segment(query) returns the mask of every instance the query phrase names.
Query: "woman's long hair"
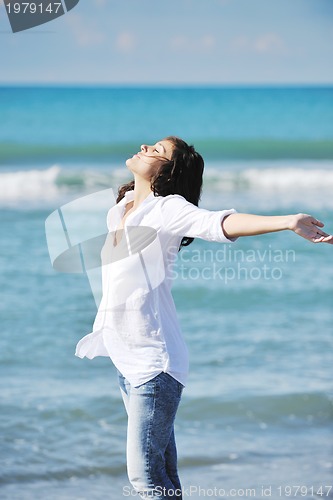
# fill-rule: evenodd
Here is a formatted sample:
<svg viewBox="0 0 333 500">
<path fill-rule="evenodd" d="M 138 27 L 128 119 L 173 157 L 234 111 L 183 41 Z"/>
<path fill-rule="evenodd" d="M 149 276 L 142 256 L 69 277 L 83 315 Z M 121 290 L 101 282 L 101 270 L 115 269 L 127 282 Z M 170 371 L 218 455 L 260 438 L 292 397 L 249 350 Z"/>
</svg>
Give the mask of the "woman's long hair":
<svg viewBox="0 0 333 500">
<path fill-rule="evenodd" d="M 174 145 L 171 160 L 166 159 L 161 165 L 156 173 L 151 180 L 151 188 L 155 196 L 166 196 L 172 194 L 177 194 L 181 195 L 188 201 L 197 206 L 199 202 L 201 194 L 203 178 L 204 162 L 202 157 L 199 153 L 195 151 L 194 147 L 188 144 L 180 138 L 174 136 L 170 136 L 163 139 L 170 142 Z M 117 203 L 125 196 L 125 192 L 134 189 L 134 180 L 121 186 L 118 191 Z M 180 249 L 184 246 L 188 246 L 193 240 L 193 238 L 183 237 L 181 241 Z"/>
</svg>

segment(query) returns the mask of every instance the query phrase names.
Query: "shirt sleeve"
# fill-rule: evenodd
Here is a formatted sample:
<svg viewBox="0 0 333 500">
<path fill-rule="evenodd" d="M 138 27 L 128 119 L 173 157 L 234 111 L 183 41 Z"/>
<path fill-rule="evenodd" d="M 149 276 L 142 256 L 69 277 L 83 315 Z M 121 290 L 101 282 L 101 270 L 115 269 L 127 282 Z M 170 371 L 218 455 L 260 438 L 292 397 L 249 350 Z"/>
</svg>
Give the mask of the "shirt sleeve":
<svg viewBox="0 0 333 500">
<path fill-rule="evenodd" d="M 169 195 L 164 198 L 161 207 L 161 215 L 163 222 L 163 228 L 166 232 L 183 237 L 200 238 L 208 241 L 221 242 L 234 242 L 238 238 L 227 238 L 222 229 L 222 222 L 225 217 L 233 213 L 237 213 L 235 209 L 230 209 L 218 211 L 211 211 L 206 209 L 200 208 L 189 202 L 183 197 L 179 195 Z"/>
</svg>

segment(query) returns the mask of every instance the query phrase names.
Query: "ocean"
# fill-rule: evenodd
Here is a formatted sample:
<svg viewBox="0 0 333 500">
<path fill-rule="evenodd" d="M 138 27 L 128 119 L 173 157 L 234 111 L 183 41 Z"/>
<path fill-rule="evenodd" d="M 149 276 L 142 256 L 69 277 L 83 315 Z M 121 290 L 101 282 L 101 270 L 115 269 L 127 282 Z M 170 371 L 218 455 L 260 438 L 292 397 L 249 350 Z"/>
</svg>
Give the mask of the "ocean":
<svg viewBox="0 0 333 500">
<path fill-rule="evenodd" d="M 134 497 L 126 476 L 126 417 L 116 379 L 116 371 L 109 359 L 80 360 L 73 355 L 77 341 L 90 331 L 97 307 L 86 275 L 57 273 L 51 265 L 45 233 L 45 221 L 54 210 L 83 196 L 116 187 L 130 179 L 124 160 L 140 149 L 140 144 L 154 142 L 168 135 L 177 135 L 194 144 L 204 157 L 206 166 L 201 206 L 213 210 L 232 208 L 242 212 L 273 215 L 306 212 L 323 221 L 328 232 L 333 232 L 333 87 L 133 88 L 0 87 L 0 192 L 1 248 L 0 259 L 2 331 L 0 335 L 1 435 L 0 499 L 7 500 L 95 500 Z M 254 237 L 240 238 L 236 243 L 224 245 L 197 240 L 179 253 L 173 293 L 183 331 L 190 353 L 190 373 L 176 421 L 180 474 L 186 499 L 215 498 L 333 498 L 332 475 L 333 394 L 332 390 L 333 298 L 332 246 L 313 244 L 287 231 Z M 93 227 L 104 210 L 88 205 L 84 223 Z"/>
</svg>

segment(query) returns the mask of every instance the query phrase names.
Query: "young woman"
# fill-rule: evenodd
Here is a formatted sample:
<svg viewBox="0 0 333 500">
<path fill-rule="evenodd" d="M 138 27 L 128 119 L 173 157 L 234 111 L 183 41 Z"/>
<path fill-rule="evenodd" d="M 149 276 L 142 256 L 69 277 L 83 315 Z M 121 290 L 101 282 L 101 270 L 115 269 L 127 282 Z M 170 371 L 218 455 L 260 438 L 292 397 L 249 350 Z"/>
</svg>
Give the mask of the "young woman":
<svg viewBox="0 0 333 500">
<path fill-rule="evenodd" d="M 324 224 L 309 215 L 262 216 L 236 213 L 234 209 L 213 211 L 197 208 L 201 192 L 204 161 L 195 149 L 177 137 L 168 137 L 151 146 L 141 145 L 141 151 L 125 162 L 135 179 L 120 188 L 116 205 L 108 213 L 107 221 L 109 233 L 102 252 L 103 270 L 103 296 L 92 331 L 78 343 L 76 354 L 80 357 L 110 356 L 118 371 L 120 388 L 128 417 L 127 452 L 127 468 L 130 482 L 142 498 L 165 499 L 183 498 L 177 470 L 177 456 L 174 432 L 174 422 L 188 370 L 188 358 L 187 349 L 182 337 L 171 292 L 172 278 L 172 266 L 181 247 L 190 244 L 196 237 L 211 241 L 230 243 L 240 237 L 285 230 L 290 230 L 315 243 L 333 243 L 333 237 L 322 230 Z"/>
</svg>

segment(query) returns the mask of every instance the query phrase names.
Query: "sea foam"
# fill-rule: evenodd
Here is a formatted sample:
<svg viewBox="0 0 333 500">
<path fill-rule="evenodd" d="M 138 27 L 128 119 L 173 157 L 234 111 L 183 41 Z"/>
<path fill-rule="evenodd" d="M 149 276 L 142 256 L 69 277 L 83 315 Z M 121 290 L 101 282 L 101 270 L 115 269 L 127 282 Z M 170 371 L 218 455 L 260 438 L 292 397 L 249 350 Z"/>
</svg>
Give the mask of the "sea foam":
<svg viewBox="0 0 333 500">
<path fill-rule="evenodd" d="M 130 180 L 127 169 L 117 167 L 103 168 L 72 168 L 55 165 L 46 169 L 37 169 L 0 172 L 0 206 L 18 206 L 23 203 L 28 204 L 55 205 L 86 194 L 112 187 L 116 193 L 119 185 Z M 212 192 L 229 193 L 235 196 L 246 192 L 249 196 L 256 196 L 260 193 L 276 193 L 285 194 L 298 201 L 300 194 L 309 199 L 317 197 L 319 192 L 322 198 L 332 198 L 331 194 L 333 189 L 333 166 L 325 162 L 324 168 L 320 166 L 316 168 L 316 163 L 311 166 L 275 166 L 256 168 L 247 168 L 244 163 L 236 168 L 229 164 L 225 167 L 210 165 L 206 167 L 204 177 L 204 193 Z"/>
</svg>

